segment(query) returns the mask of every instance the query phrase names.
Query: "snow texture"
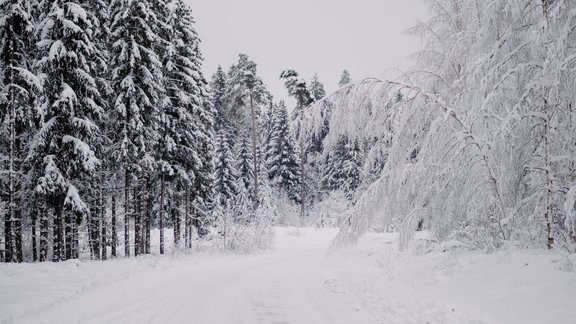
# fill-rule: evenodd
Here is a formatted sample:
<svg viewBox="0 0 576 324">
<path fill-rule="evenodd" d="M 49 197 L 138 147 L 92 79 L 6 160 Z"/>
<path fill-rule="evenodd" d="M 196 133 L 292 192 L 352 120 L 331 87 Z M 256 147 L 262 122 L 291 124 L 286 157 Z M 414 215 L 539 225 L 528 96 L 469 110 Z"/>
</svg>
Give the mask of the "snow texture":
<svg viewBox="0 0 576 324">
<path fill-rule="evenodd" d="M 364 323 L 419 324 L 423 323 L 484 324 L 512 323 L 535 324 L 570 324 L 576 316 L 576 275 L 573 271 L 574 258 L 570 259 L 558 253 L 539 250 L 513 250 L 492 254 L 448 249 L 448 245 L 433 245 L 425 232 L 416 236 L 417 245 L 408 252 L 397 252 L 398 234 L 368 234 L 353 248 L 331 255 L 326 254 L 328 245 L 336 233 L 335 229 L 277 228 L 275 247 L 269 252 L 253 255 L 212 254 L 207 244 L 196 245 L 196 254 L 186 254 L 176 251 L 164 256 L 148 256 L 102 262 L 72 260 L 59 263 L 0 265 L 0 323 L 175 323 L 190 322 L 211 324 L 224 323 Z M 153 232 L 153 242 L 157 242 L 158 232 Z"/>
</svg>

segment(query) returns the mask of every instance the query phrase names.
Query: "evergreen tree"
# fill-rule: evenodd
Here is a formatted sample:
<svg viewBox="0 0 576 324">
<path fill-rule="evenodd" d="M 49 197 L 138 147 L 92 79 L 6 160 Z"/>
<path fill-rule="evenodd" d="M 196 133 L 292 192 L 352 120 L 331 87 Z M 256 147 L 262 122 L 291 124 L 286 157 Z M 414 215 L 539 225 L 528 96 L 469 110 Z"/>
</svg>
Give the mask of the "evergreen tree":
<svg viewBox="0 0 576 324">
<path fill-rule="evenodd" d="M 247 130 L 243 130 L 240 135 L 240 137 L 236 145 L 236 169 L 238 173 L 239 183 L 243 186 L 246 191 L 248 197 L 253 197 L 253 181 L 254 177 L 253 160 L 254 158 L 251 151 L 251 143 L 249 134 Z"/>
<path fill-rule="evenodd" d="M 287 70 L 282 72 L 280 78 L 285 80 L 285 85 L 288 91 L 289 95 L 294 97 L 297 102 L 297 106 L 293 113 L 292 119 L 296 119 L 303 110 L 305 108 L 314 102 L 314 99 L 311 94 L 306 83 L 303 79 L 299 78 L 299 74 L 293 70 Z"/>
<path fill-rule="evenodd" d="M 358 140 L 350 141 L 347 136 L 341 135 L 333 149 L 332 153 L 327 155 L 325 160 L 323 174 L 323 183 L 324 187 L 330 190 L 341 190 L 346 194 L 349 199 L 353 199 L 353 192 L 357 189 L 361 182 L 361 169 L 363 165 L 363 156 L 361 146 Z"/>
<path fill-rule="evenodd" d="M 309 88 L 310 95 L 314 101 L 317 101 L 323 98 L 326 94 L 324 87 L 324 86 L 319 80 L 317 75 L 316 73 L 310 83 Z"/>
<path fill-rule="evenodd" d="M 93 35 L 92 36 L 94 45 L 97 50 L 93 51 L 90 60 L 90 64 L 95 83 L 100 95 L 96 100 L 98 105 L 105 110 L 97 123 L 101 136 L 96 137 L 92 143 L 97 158 L 101 161 L 98 174 L 94 176 L 94 181 L 81 190 L 87 191 L 87 197 L 91 201 L 87 224 L 88 230 L 89 245 L 92 258 L 101 259 L 107 259 L 106 249 L 108 234 L 106 216 L 107 198 L 108 194 L 106 188 L 117 182 L 110 178 L 112 174 L 116 176 L 111 170 L 116 170 L 109 156 L 110 146 L 109 135 L 111 131 L 108 119 L 109 113 L 108 109 L 112 104 L 112 90 L 110 86 L 108 63 L 110 55 L 109 50 L 109 1 L 103 0 L 88 0 L 83 3 L 92 26 Z M 77 225 L 72 230 L 77 231 Z M 78 232 L 71 235 L 77 236 Z"/>
<path fill-rule="evenodd" d="M 342 87 L 350 83 L 351 81 L 350 73 L 346 69 L 342 72 L 340 80 L 338 84 L 341 88 Z"/>
<path fill-rule="evenodd" d="M 248 190 L 245 186 L 244 182 L 240 176 L 238 182 L 236 186 L 237 190 L 234 200 L 233 204 L 234 222 L 241 224 L 246 224 L 250 223 L 253 219 L 254 214 L 253 203 Z"/>
<path fill-rule="evenodd" d="M 223 70 L 221 66 L 219 65 L 216 72 L 213 76 L 210 84 L 211 92 L 211 98 L 212 102 L 215 112 L 215 117 L 214 126 L 217 131 L 225 127 L 229 127 L 228 124 L 230 122 L 228 114 L 228 108 L 226 104 L 225 98 L 227 89 L 227 79 L 226 74 Z"/>
<path fill-rule="evenodd" d="M 0 177 L 0 183 L 3 192 L 7 193 L 7 210 L 4 219 L 5 261 L 10 262 L 23 262 L 22 241 L 22 199 L 26 189 L 22 175 L 25 147 L 28 143 L 30 135 L 36 126 L 35 98 L 41 87 L 40 82 L 31 71 L 33 62 L 31 42 L 34 23 L 28 12 L 28 2 L 21 0 L 13 0 L 0 3 L 0 49 L 0 87 L 0 119 L 1 145 L 0 154 L 4 171 Z M 36 238 L 36 212 L 32 211 L 32 235 L 34 243 Z M 34 257 L 36 261 L 36 244 L 33 244 Z"/>
<path fill-rule="evenodd" d="M 345 153 L 343 161 L 341 163 L 341 167 L 342 179 L 346 179 L 341 184 L 342 189 L 347 193 L 348 198 L 352 199 L 353 193 L 359 186 L 361 182 L 361 170 L 363 163 L 363 156 L 361 148 L 358 139 L 353 140 L 355 141 L 349 142 L 346 146 Z"/>
<path fill-rule="evenodd" d="M 215 202 L 225 209 L 233 205 L 237 191 L 237 173 L 234 165 L 233 154 L 228 141 L 226 132 L 221 131 L 217 136 L 215 151 L 215 164 L 214 185 L 215 193 L 218 198 L 219 199 Z"/>
<path fill-rule="evenodd" d="M 257 127 L 257 122 L 259 111 L 259 106 L 265 104 L 269 96 L 262 81 L 257 75 L 256 64 L 252 61 L 244 54 L 240 54 L 238 62 L 230 68 L 228 79 L 228 89 L 226 97 L 230 105 L 229 107 L 232 111 L 230 116 L 238 116 L 238 122 L 236 126 L 243 125 L 242 121 L 247 119 L 240 116 L 249 116 L 249 122 L 252 138 L 252 155 L 254 156 L 252 170 L 258 170 L 258 166 L 257 143 L 260 136 Z M 254 201 L 258 203 L 258 173 L 253 171 L 253 188 Z M 236 129 L 233 134 L 238 136 L 238 129 Z M 246 109 L 250 113 L 244 113 Z"/>
<path fill-rule="evenodd" d="M 197 34 L 193 27 L 193 20 L 191 11 L 183 1 L 177 0 L 174 5 L 169 23 L 172 32 L 169 49 L 165 59 L 165 76 L 166 98 L 164 105 L 165 126 L 163 145 L 165 151 L 162 160 L 171 172 L 176 191 L 181 192 L 174 196 L 187 196 L 180 191 L 188 191 L 198 200 L 208 199 L 209 193 L 206 189 L 212 185 L 212 176 L 213 120 L 213 111 L 206 88 L 207 84 L 201 73 L 201 58 L 198 47 L 199 41 Z M 173 215 L 175 234 L 179 233 L 179 219 Z M 173 211 L 180 210 L 181 199 L 177 199 L 174 203 Z M 185 225 L 190 226 L 190 218 Z"/>
<path fill-rule="evenodd" d="M 298 191 L 300 188 L 300 184 L 299 180 L 300 174 L 299 170 L 300 166 L 300 162 L 294 148 L 290 135 L 287 109 L 282 101 L 277 108 L 274 126 L 267 151 L 267 165 L 269 178 L 274 186 L 283 191 L 293 200 L 298 201 Z"/>
<path fill-rule="evenodd" d="M 43 108 L 44 119 L 40 131 L 37 133 L 29 155 L 31 162 L 41 173 L 37 180 L 37 192 L 53 212 L 54 235 L 53 260 L 58 261 L 77 255 L 78 246 L 67 245 L 75 252 L 65 250 L 64 242 L 76 239 L 69 236 L 65 238 L 64 234 L 68 232 L 65 226 L 78 226 L 78 219 L 90 211 L 78 188 L 94 180 L 92 176 L 100 163 L 94 152 L 93 141 L 99 134 L 99 129 L 94 122 L 100 119 L 103 112 L 102 107 L 98 105 L 100 95 L 91 68 L 90 60 L 97 50 L 92 41 L 93 27 L 85 9 L 75 2 L 52 1 L 48 13 L 38 27 L 40 38 L 40 58 L 37 64 L 45 77 Z"/>
<path fill-rule="evenodd" d="M 155 33 L 157 29 L 154 24 L 158 23 L 148 1 L 122 0 L 113 0 L 111 5 L 112 11 L 111 36 L 112 50 L 112 84 L 115 94 L 113 119 L 116 132 L 114 150 L 114 157 L 124 168 L 124 231 L 125 255 L 130 256 L 129 241 L 129 221 L 131 214 L 130 190 L 133 184 L 138 184 L 140 174 L 143 170 L 151 170 L 155 168 L 155 163 L 152 151 L 155 143 L 159 138 L 158 127 L 161 114 L 159 103 L 163 90 L 160 83 L 162 79 L 162 65 L 156 52 L 156 48 L 159 36 Z"/>
</svg>

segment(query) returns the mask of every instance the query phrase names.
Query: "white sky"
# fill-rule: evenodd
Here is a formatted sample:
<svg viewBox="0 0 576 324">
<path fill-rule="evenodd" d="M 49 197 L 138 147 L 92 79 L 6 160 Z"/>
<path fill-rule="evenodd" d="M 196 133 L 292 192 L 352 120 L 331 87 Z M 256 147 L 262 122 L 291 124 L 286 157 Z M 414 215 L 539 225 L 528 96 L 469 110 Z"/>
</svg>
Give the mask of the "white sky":
<svg viewBox="0 0 576 324">
<path fill-rule="evenodd" d="M 308 82 L 316 72 L 328 93 L 336 90 L 342 69 L 348 69 L 353 80 L 369 77 L 387 77 L 395 67 L 405 70 L 411 65 L 409 56 L 420 48 L 420 41 L 404 32 L 426 17 L 426 9 L 422 0 L 186 0 L 191 7 L 197 23 L 196 28 L 202 41 L 201 50 L 205 58 L 204 65 L 205 76 L 209 79 L 220 63 L 225 70 L 236 61 L 239 53 L 246 53 L 258 66 L 258 73 L 277 100 L 287 98 L 286 91 L 279 77 L 282 70 L 293 67 Z"/>
</svg>

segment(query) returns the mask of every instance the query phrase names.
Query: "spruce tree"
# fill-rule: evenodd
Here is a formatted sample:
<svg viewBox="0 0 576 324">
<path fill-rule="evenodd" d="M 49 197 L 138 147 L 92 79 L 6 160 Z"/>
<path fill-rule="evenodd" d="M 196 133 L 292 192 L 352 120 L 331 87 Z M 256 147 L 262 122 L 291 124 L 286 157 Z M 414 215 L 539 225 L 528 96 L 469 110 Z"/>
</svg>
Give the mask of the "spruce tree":
<svg viewBox="0 0 576 324">
<path fill-rule="evenodd" d="M 309 88 L 310 95 L 314 101 L 317 101 L 325 97 L 326 93 L 324 87 L 324 86 L 319 80 L 317 75 L 316 73 L 310 83 Z"/>
<path fill-rule="evenodd" d="M 28 143 L 30 135 L 35 128 L 36 114 L 34 110 L 36 103 L 35 97 L 41 89 L 40 82 L 31 71 L 33 62 L 31 43 L 33 33 L 34 23 L 28 11 L 28 2 L 21 0 L 13 0 L 0 3 L 0 59 L 1 85 L 0 98 L 0 131 L 2 135 L 0 141 L 2 149 L 0 151 L 3 163 L 3 170 L 8 170 L 0 175 L 0 183 L 4 192 L 8 195 L 6 215 L 2 215 L 4 220 L 5 261 L 10 262 L 23 262 L 22 241 L 22 229 L 23 197 L 26 187 L 22 176 L 25 147 Z M 36 211 L 30 211 L 32 218 L 32 237 L 34 244 L 36 238 Z M 36 244 L 33 245 L 34 254 L 36 260 Z"/>
<path fill-rule="evenodd" d="M 163 90 L 161 83 L 162 77 L 162 66 L 157 53 L 157 43 L 160 36 L 156 34 L 157 28 L 153 25 L 158 23 L 155 13 L 151 10 L 149 1 L 124 0 L 113 0 L 111 5 L 112 17 L 111 29 L 112 57 L 111 61 L 112 69 L 112 84 L 115 94 L 113 116 L 115 129 L 114 148 L 114 157 L 122 166 L 124 170 L 124 234 L 125 256 L 130 256 L 129 229 L 129 222 L 131 215 L 137 215 L 130 211 L 133 206 L 130 201 L 132 185 L 138 185 L 143 170 L 149 171 L 155 169 L 155 162 L 153 154 L 154 143 L 160 138 L 159 128 L 161 112 L 159 103 Z"/>
<path fill-rule="evenodd" d="M 253 188 L 254 171 L 253 167 L 254 163 L 251 148 L 251 144 L 250 135 L 247 129 L 243 129 L 240 134 L 240 137 L 237 142 L 236 147 L 236 169 L 238 174 L 239 182 L 237 183 L 241 184 L 246 191 L 248 197 L 253 197 Z"/>
<path fill-rule="evenodd" d="M 162 159 L 166 169 L 170 171 L 175 192 L 174 197 L 179 197 L 173 203 L 172 211 L 180 210 L 182 202 L 181 197 L 186 197 L 186 192 L 193 195 L 197 201 L 202 201 L 208 198 L 210 194 L 207 190 L 212 184 L 213 134 L 213 110 L 207 90 L 207 84 L 202 75 L 201 68 L 202 58 L 198 48 L 199 40 L 196 32 L 193 27 L 194 21 L 190 10 L 184 2 L 179 0 L 175 2 L 170 17 L 169 24 L 171 32 L 168 49 L 164 59 L 166 98 L 164 102 L 164 127 L 163 144 L 159 148 L 164 148 Z M 179 234 L 180 219 L 173 214 L 175 234 Z M 190 226 L 190 218 L 184 225 Z M 180 235 L 175 235 L 176 240 Z"/>
<path fill-rule="evenodd" d="M 54 235 L 53 254 L 53 261 L 59 261 L 69 257 L 77 256 L 78 244 L 68 244 L 76 251 L 66 251 L 64 242 L 76 239 L 69 236 L 65 238 L 66 226 L 74 226 L 82 216 L 89 213 L 89 209 L 79 190 L 84 185 L 94 180 L 92 176 L 101 162 L 95 156 L 93 140 L 99 136 L 100 131 L 94 122 L 99 120 L 103 112 L 102 107 L 98 105 L 99 92 L 93 74 L 90 61 L 96 49 L 92 40 L 93 26 L 85 9 L 76 2 L 54 1 L 50 3 L 48 13 L 38 26 L 40 58 L 37 64 L 41 72 L 45 74 L 43 109 L 44 119 L 40 130 L 36 135 L 29 155 L 31 164 L 36 167 L 40 174 L 37 180 L 37 192 L 53 212 Z"/>
<path fill-rule="evenodd" d="M 342 87 L 350 83 L 351 81 L 350 73 L 346 69 L 342 72 L 340 80 L 338 84 L 341 88 Z"/>
<path fill-rule="evenodd" d="M 234 166 L 235 165 L 231 148 L 228 141 L 226 132 L 222 131 L 217 134 L 217 138 L 215 150 L 215 163 L 214 186 L 215 194 L 219 199 L 215 202 L 225 209 L 232 206 L 237 192 L 237 172 Z"/>
<path fill-rule="evenodd" d="M 363 163 L 363 155 L 361 146 L 358 139 L 351 141 L 346 135 L 340 136 L 331 153 L 327 155 L 324 162 L 324 166 L 322 182 L 325 188 L 331 190 L 342 190 L 350 200 L 353 198 L 354 191 L 358 188 L 362 180 L 361 175 L 361 170 Z"/>
<path fill-rule="evenodd" d="M 219 130 L 225 127 L 229 127 L 229 114 L 228 109 L 225 98 L 227 89 L 227 79 L 226 74 L 223 70 L 221 66 L 219 65 L 216 72 L 213 76 L 210 84 L 211 92 L 211 98 L 213 106 L 215 111 L 214 124 L 215 129 Z"/>
<path fill-rule="evenodd" d="M 300 166 L 300 162 L 293 146 L 288 123 L 288 116 L 287 109 L 282 101 L 275 110 L 276 113 L 274 125 L 267 151 L 267 165 L 269 178 L 273 186 L 287 194 L 292 200 L 299 201 L 298 192 L 300 188 L 300 184 L 299 180 L 300 174 L 299 170 Z"/>
</svg>

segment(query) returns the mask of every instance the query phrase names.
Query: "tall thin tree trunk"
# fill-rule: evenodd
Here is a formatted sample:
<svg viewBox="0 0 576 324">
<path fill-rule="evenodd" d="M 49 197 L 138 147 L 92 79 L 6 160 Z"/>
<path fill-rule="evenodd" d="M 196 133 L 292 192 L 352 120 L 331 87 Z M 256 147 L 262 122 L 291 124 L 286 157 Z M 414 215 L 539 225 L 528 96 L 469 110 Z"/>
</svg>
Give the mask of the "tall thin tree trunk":
<svg viewBox="0 0 576 324">
<path fill-rule="evenodd" d="M 10 100 L 10 118 L 9 163 L 9 188 L 8 196 L 9 194 L 8 209 L 8 222 L 5 222 L 6 227 L 6 251 L 7 255 L 6 260 L 10 262 L 18 262 L 18 257 L 16 240 L 16 213 L 15 188 L 15 161 L 14 163 L 16 135 L 15 122 L 16 116 L 13 89 L 9 91 Z M 13 77 L 9 76 L 7 81 L 11 82 Z"/>
<path fill-rule="evenodd" d="M 172 213 L 173 227 L 174 243 L 174 247 L 176 248 L 180 246 L 180 229 L 181 225 L 180 216 L 180 200 L 178 196 L 174 195 L 175 205 L 172 209 L 171 207 Z"/>
<path fill-rule="evenodd" d="M 38 249 L 37 234 L 38 226 L 37 222 L 38 214 L 38 210 L 36 207 L 32 207 L 31 214 L 31 222 L 32 222 L 31 226 L 32 234 L 31 238 L 32 242 L 32 252 L 33 260 L 34 262 L 38 261 Z"/>
<path fill-rule="evenodd" d="M 257 145 L 257 134 L 256 117 L 254 107 L 253 96 L 254 95 L 250 94 L 250 106 L 251 114 L 252 136 L 252 143 L 253 163 L 253 167 L 254 189 L 254 210 L 256 210 L 258 206 L 259 202 L 258 195 L 259 191 L 258 180 L 258 161 L 256 145 Z"/>
<path fill-rule="evenodd" d="M 149 174 L 147 181 L 147 194 L 146 223 L 146 232 L 145 234 L 146 238 L 145 253 L 150 255 L 151 251 L 151 235 L 152 213 L 153 207 L 154 205 L 153 184 L 151 176 Z"/>
<path fill-rule="evenodd" d="M 45 207 L 41 206 L 40 209 L 40 239 L 39 262 L 46 262 L 48 259 L 48 248 L 49 236 L 48 238 L 49 232 L 49 218 L 48 211 Z"/>
<path fill-rule="evenodd" d="M 12 223 L 10 214 L 10 210 L 5 216 L 4 224 L 5 236 L 5 241 L 4 239 L 5 245 L 4 258 L 5 262 L 12 262 Z"/>
<path fill-rule="evenodd" d="M 73 242 L 72 235 L 72 224 L 71 215 L 69 211 L 65 211 L 64 222 L 64 226 L 65 226 L 64 230 L 65 236 L 64 234 L 65 244 L 65 252 L 64 250 L 65 259 L 68 260 L 72 259 L 72 247 Z"/>
<path fill-rule="evenodd" d="M 111 209 L 111 231 L 112 229 L 111 238 L 111 256 L 113 257 L 117 257 L 117 247 L 118 243 L 117 230 L 116 207 L 116 196 L 112 194 Z"/>
<path fill-rule="evenodd" d="M 136 185 L 133 190 L 133 201 L 134 223 L 135 240 L 134 247 L 134 255 L 137 256 L 141 254 L 141 240 L 142 238 L 141 217 L 138 206 L 140 198 L 137 187 Z"/>
<path fill-rule="evenodd" d="M 104 192 L 105 180 L 105 173 L 103 167 L 100 171 L 100 195 L 99 199 L 100 209 L 100 217 L 99 221 L 100 229 L 100 242 L 101 259 L 106 261 L 107 257 L 107 241 L 106 234 L 107 236 L 106 225 L 106 204 Z"/>
<path fill-rule="evenodd" d="M 546 209 L 545 216 L 547 236 L 547 248 L 552 250 L 554 243 L 554 239 L 552 226 L 553 220 L 553 212 L 552 208 L 553 200 L 553 181 L 551 171 L 552 166 L 550 160 L 550 145 L 549 141 L 550 131 L 550 115 L 548 112 L 548 103 L 546 99 L 544 100 L 545 108 L 545 112 L 547 115 L 544 126 L 545 128 L 544 136 L 545 154 L 544 158 L 545 160 L 546 184 Z"/>
<path fill-rule="evenodd" d="M 191 232 L 190 224 L 189 211 L 189 191 L 188 186 L 185 190 L 185 216 L 184 220 L 185 232 L 185 246 L 186 248 L 190 248 L 191 242 L 190 232 Z"/>
<path fill-rule="evenodd" d="M 64 220 L 62 215 L 63 211 L 61 206 L 57 206 L 54 208 L 53 231 L 53 251 L 52 262 L 58 262 L 63 260 L 63 256 L 64 242 L 63 238 L 64 234 L 63 231 L 63 227 Z"/>
<path fill-rule="evenodd" d="M 19 262 L 23 262 L 23 256 L 22 233 L 22 224 L 21 209 L 17 208 L 15 211 L 16 218 L 14 224 L 14 238 L 15 248 L 16 262 L 21 263 Z"/>
<path fill-rule="evenodd" d="M 164 173 L 162 170 L 161 179 L 161 191 L 160 212 L 159 227 L 160 233 L 160 254 L 164 254 L 164 214 L 165 208 L 164 204 L 165 188 L 165 182 Z"/>
<path fill-rule="evenodd" d="M 300 196 L 301 200 L 300 205 L 300 216 L 304 226 L 305 224 L 305 167 L 305 157 L 306 159 L 305 153 L 304 136 L 300 133 L 300 150 L 301 162 L 300 160 L 301 165 L 300 192 Z M 304 121 L 304 107 L 301 107 L 300 112 L 300 123 L 302 124 Z M 303 126 L 301 124 L 301 129 Z M 302 132 L 302 130 L 299 131 Z"/>
<path fill-rule="evenodd" d="M 77 216 L 73 216 L 72 227 L 72 247 L 73 245 L 72 254 L 72 258 L 77 259 L 79 258 L 80 247 L 79 240 L 79 227 L 78 223 Z"/>
<path fill-rule="evenodd" d="M 125 172 L 125 190 L 124 197 L 124 236 L 125 254 L 125 258 L 130 256 L 129 228 L 130 208 L 129 200 L 130 190 L 130 171 L 126 169 Z"/>
</svg>

